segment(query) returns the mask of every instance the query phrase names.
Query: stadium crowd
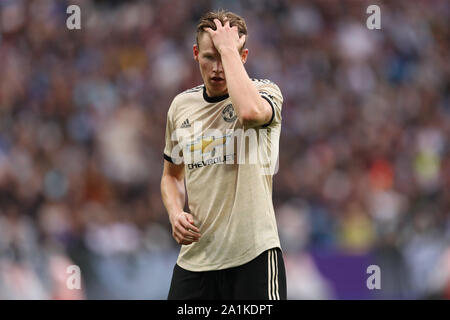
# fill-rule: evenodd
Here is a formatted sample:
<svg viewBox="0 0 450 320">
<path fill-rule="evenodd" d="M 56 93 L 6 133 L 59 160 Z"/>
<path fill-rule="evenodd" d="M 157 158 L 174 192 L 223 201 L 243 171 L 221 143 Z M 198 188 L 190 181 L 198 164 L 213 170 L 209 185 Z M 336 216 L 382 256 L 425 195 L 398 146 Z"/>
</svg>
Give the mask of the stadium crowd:
<svg viewBox="0 0 450 320">
<path fill-rule="evenodd" d="M 382 271 L 382 288 L 374 298 L 450 298 L 450 3 L 445 0 L 380 2 L 382 30 L 369 30 L 366 26 L 368 1 L 177 1 L 70 1 L 81 7 L 82 30 L 67 30 L 67 1 L 0 1 L 0 299 L 165 299 L 178 249 L 159 192 L 167 110 L 175 94 L 202 83 L 198 68 L 192 56 L 196 22 L 203 12 L 224 7 L 245 17 L 249 30 L 247 71 L 251 77 L 271 80 L 278 84 L 284 96 L 279 172 L 274 176 L 273 198 L 287 269 L 289 299 L 326 299 L 343 297 L 315 263 L 316 255 L 337 253 L 350 256 L 369 255 Z M 82 290 L 68 290 L 66 267 L 75 263 L 82 269 Z"/>
</svg>

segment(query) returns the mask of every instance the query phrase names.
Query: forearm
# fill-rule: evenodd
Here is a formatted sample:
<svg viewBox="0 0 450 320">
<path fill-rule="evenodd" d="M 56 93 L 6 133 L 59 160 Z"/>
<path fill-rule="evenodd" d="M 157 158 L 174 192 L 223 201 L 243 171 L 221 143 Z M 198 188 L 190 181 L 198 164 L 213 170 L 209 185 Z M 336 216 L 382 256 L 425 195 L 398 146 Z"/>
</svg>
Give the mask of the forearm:
<svg viewBox="0 0 450 320">
<path fill-rule="evenodd" d="M 263 104 L 260 95 L 246 71 L 240 57 L 238 51 L 227 49 L 221 52 L 221 56 L 227 84 L 227 88 L 235 110 L 241 123 L 250 122 L 254 120 L 261 120 L 264 116 Z"/>
<path fill-rule="evenodd" d="M 168 213 L 170 218 L 176 214 L 184 210 L 185 198 L 185 193 L 184 180 L 179 180 L 172 176 L 167 175 L 162 177 L 161 182 L 161 192 L 163 203 Z"/>
</svg>

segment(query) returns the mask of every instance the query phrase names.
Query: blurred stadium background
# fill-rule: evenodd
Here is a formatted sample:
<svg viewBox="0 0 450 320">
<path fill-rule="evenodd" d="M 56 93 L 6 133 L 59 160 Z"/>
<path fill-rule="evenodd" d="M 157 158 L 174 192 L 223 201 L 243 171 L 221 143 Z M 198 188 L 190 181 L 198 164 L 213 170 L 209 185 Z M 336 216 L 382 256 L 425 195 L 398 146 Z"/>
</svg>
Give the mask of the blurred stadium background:
<svg viewBox="0 0 450 320">
<path fill-rule="evenodd" d="M 165 299 L 178 250 L 160 196 L 159 186 L 162 169 L 166 113 L 172 98 L 181 91 L 202 83 L 192 52 L 197 18 L 206 11 L 223 7 L 242 15 L 248 23 L 250 56 L 246 67 L 251 77 L 272 79 L 284 93 L 283 122 L 280 150 L 280 170 L 274 178 L 273 196 L 287 268 L 289 299 L 411 299 L 450 298 L 450 110 L 449 1 L 289 1 L 110 1 L 0 0 L 0 299 Z M 366 7 L 371 4 L 380 5 L 382 31 L 366 29 Z M 82 290 L 67 290 L 66 266 L 74 264 L 82 269 Z M 82 30 L 66 29 L 66 7 L 71 4 L 80 5 Z M 368 290 L 366 268 L 373 263 L 381 267 L 381 290 Z"/>
</svg>

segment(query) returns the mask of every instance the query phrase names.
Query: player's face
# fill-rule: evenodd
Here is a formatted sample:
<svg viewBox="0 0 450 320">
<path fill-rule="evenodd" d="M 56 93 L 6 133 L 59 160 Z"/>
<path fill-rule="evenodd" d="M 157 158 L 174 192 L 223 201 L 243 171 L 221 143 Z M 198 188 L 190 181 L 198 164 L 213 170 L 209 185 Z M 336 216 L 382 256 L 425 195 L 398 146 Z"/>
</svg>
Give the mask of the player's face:
<svg viewBox="0 0 450 320">
<path fill-rule="evenodd" d="M 199 35 L 199 45 L 194 45 L 194 58 L 199 64 L 201 75 L 205 85 L 208 96 L 219 96 L 227 94 L 227 88 L 225 74 L 222 63 L 220 54 L 216 49 L 209 34 L 205 32 Z M 242 56 L 243 62 L 245 62 L 247 54 L 247 50 L 243 50 L 246 52 Z"/>
</svg>

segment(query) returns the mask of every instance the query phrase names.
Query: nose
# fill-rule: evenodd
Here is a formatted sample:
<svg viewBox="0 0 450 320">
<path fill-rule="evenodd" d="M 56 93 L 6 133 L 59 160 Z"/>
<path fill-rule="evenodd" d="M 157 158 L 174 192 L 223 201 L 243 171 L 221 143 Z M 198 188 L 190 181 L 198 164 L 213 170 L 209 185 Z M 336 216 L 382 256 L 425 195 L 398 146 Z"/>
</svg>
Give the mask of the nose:
<svg viewBox="0 0 450 320">
<path fill-rule="evenodd" d="M 223 72 L 223 68 L 222 64 L 220 60 L 216 60 L 213 65 L 213 70 L 215 73 L 219 73 Z"/>
</svg>

